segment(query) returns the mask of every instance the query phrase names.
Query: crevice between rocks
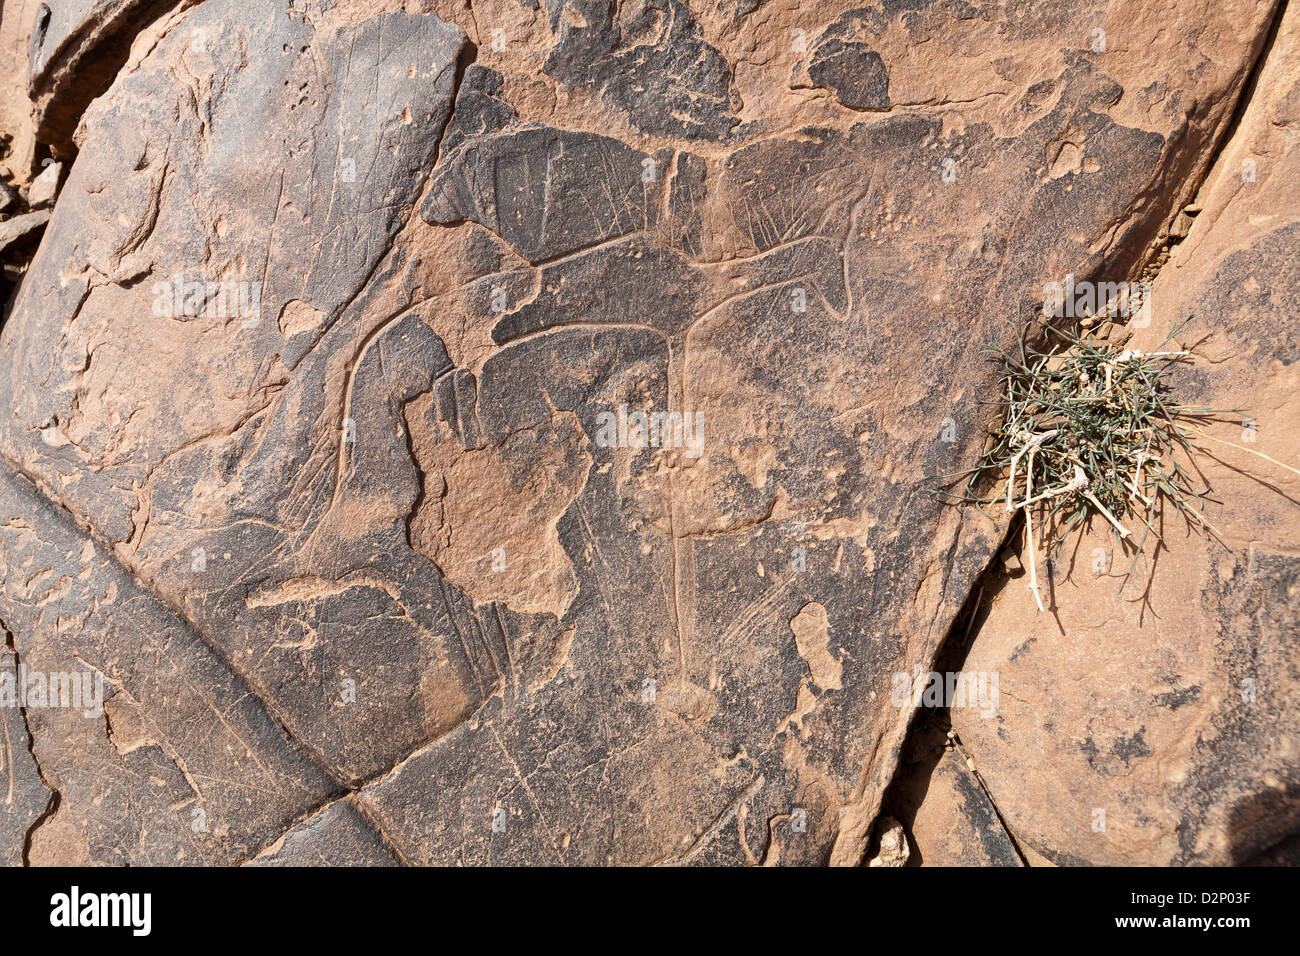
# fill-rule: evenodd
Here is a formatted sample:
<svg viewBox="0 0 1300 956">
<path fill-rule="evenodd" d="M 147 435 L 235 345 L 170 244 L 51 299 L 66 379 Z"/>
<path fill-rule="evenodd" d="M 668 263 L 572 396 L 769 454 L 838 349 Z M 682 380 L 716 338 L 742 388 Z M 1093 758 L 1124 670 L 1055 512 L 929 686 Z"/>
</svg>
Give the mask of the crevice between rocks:
<svg viewBox="0 0 1300 956">
<path fill-rule="evenodd" d="M 949 731 L 949 739 L 954 750 L 964 761 L 970 775 L 981 789 L 998 821 L 1008 838 L 1014 851 L 1022 864 L 1027 867 L 1031 865 L 1028 858 L 1014 832 L 1007 822 L 996 802 L 993 795 L 975 766 L 973 758 L 961 743 L 956 733 Z"/>
<path fill-rule="evenodd" d="M 1291 0 L 1280 0 L 1274 10 L 1272 19 L 1265 33 L 1262 45 L 1238 95 L 1237 102 L 1218 142 L 1210 153 L 1206 176 L 1196 185 L 1198 194 L 1205 185 L 1205 180 L 1218 161 L 1222 154 L 1237 136 L 1246 113 L 1254 100 L 1265 65 L 1270 60 L 1283 22 Z"/>
<path fill-rule="evenodd" d="M 918 707 L 913 712 L 895 771 L 882 796 L 880 815 L 892 817 L 902 823 L 914 853 L 919 852 L 924 866 L 924 848 L 917 845 L 912 835 L 915 816 L 926 795 L 934 771 L 950 750 L 955 751 L 986 798 L 1022 864 L 1031 866 L 1030 858 L 1008 823 L 987 785 L 975 767 L 972 757 L 952 731 L 949 708 Z M 987 617 L 994 600 L 1012 578 L 1000 565 L 1000 548 L 983 572 L 979 575 L 934 658 L 932 670 L 942 673 L 961 671 L 975 638 Z M 1015 519 L 1007 539 L 1012 542 L 1020 533 L 1021 521 Z M 874 831 L 868 857 L 878 844 L 880 834 Z"/>
<path fill-rule="evenodd" d="M 440 131 L 434 148 L 432 161 L 426 175 L 426 184 L 433 170 L 437 168 L 442 158 L 442 149 L 445 138 L 452 125 L 464 76 L 469 66 L 476 64 L 478 57 L 478 47 L 475 41 L 467 37 L 458 53 L 455 65 L 449 102 L 449 107 L 446 119 Z M 424 196 L 421 196 L 415 206 L 416 211 L 421 208 Z"/>
<path fill-rule="evenodd" d="M 1270 20 L 1260 33 L 1259 45 L 1239 87 L 1231 95 L 1233 103 L 1215 129 L 1211 129 L 1200 149 L 1188 145 L 1191 116 L 1171 135 L 1160 164 L 1148 185 L 1136 195 L 1127 213 L 1141 221 L 1105 253 L 1098 268 L 1080 277 L 1095 281 L 1103 279 L 1137 279 L 1143 268 L 1155 260 L 1171 238 L 1169 230 L 1182 207 L 1200 192 L 1222 153 L 1237 131 L 1241 117 L 1254 95 L 1263 66 L 1271 51 L 1290 0 L 1276 0 Z M 1122 232 L 1123 219 L 1110 225 L 1111 232 Z M 1191 115 L 1204 116 L 1206 111 L 1194 108 Z"/>
</svg>

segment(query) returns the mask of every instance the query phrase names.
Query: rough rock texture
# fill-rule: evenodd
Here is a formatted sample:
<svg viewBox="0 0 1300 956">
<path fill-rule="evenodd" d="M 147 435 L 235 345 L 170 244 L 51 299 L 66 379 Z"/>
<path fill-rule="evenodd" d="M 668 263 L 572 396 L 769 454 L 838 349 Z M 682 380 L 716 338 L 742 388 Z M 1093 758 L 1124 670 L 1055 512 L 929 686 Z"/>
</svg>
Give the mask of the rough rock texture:
<svg viewBox="0 0 1300 956">
<path fill-rule="evenodd" d="M 911 854 L 908 866 L 1017 867 L 1025 865 L 1019 850 L 1002 823 L 979 778 L 967 762 L 968 754 L 946 735 L 940 724 L 947 727 L 947 715 L 941 720 L 935 715 L 925 715 L 910 735 L 883 809 L 898 816 L 909 840 Z"/>
<path fill-rule="evenodd" d="M 111 689 L 101 720 L 62 710 L 29 711 L 35 756 L 58 805 L 30 830 L 32 862 L 860 863 L 912 712 L 889 701 L 890 675 L 928 664 L 1004 529 L 935 502 L 922 479 L 977 454 L 993 375 L 978 349 L 1052 278 L 1133 269 L 1197 188 L 1271 24 L 1271 4 L 1185 12 L 1172 2 L 821 5 L 814 16 L 794 4 L 550 3 L 208 0 L 162 12 L 130 2 L 69 4 L 33 37 L 33 90 L 50 141 L 70 135 L 89 43 L 111 50 L 139 29 L 110 89 L 76 120 L 77 157 L 0 339 L 0 448 L 7 543 L 0 611 L 20 657 L 56 671 L 84 661 Z M 610 423 L 628 412 L 689 413 L 696 424 L 643 448 Z"/>
<path fill-rule="evenodd" d="M 0 5 L 0 75 L 8 78 L 0 84 L 0 132 L 11 137 L 10 152 L 3 164 L 11 179 L 19 183 L 26 183 L 33 173 L 37 142 L 31 104 L 22 78 L 26 76 L 29 60 L 31 29 L 43 0 L 5 0 Z"/>
<path fill-rule="evenodd" d="M 32 11 L 20 1 L 16 5 L 22 28 L 28 31 L 27 92 L 31 99 L 37 139 L 59 150 L 69 151 L 75 127 L 87 105 L 109 87 L 125 64 L 138 33 L 168 10 L 184 8 L 200 0 L 49 0 L 31 5 Z M 205 38 L 200 33 L 192 36 L 194 46 L 202 46 Z"/>
<path fill-rule="evenodd" d="M 45 211 L 37 211 L 20 215 L 0 222 L 0 253 L 5 252 L 11 245 L 22 241 L 45 226 L 51 215 Z"/>
<path fill-rule="evenodd" d="M 1116 596 L 1121 559 L 1102 528 L 1080 540 L 1053 575 L 1052 616 L 1037 616 L 1021 582 L 1011 581 L 994 602 L 964 667 L 1001 672 L 1002 706 L 996 721 L 954 710 L 953 722 L 1016 836 L 1060 864 L 1239 864 L 1300 828 L 1300 546 L 1300 481 L 1293 473 L 1232 447 L 1205 440 L 1201 466 L 1220 504 L 1207 511 L 1219 541 L 1169 518 L 1160 528 L 1166 548 L 1135 570 L 1136 585 Z M 1297 339 L 1300 287 L 1300 50 L 1300 10 L 1292 4 L 1273 39 L 1251 99 L 1196 204 L 1203 207 L 1155 282 L 1153 322 L 1135 331 L 1129 347 L 1154 349 L 1173 321 L 1193 315 L 1185 337 L 1200 355 L 1177 376 L 1178 397 L 1189 404 L 1250 410 L 1207 430 L 1209 434 L 1294 465 L 1300 384 Z"/>
<path fill-rule="evenodd" d="M 42 499 L 24 478 L 0 475 L 0 568 L 4 575 L 3 616 L 27 673 L 100 675 L 103 706 L 41 706 L 31 701 L 22 711 L 41 778 L 59 797 L 52 813 L 31 833 L 31 863 L 107 864 L 228 863 L 247 858 L 282 832 L 297 817 L 339 790 L 287 735 L 242 679 L 212 653 L 190 626 L 140 585 L 69 519 L 67 512 Z M 24 791 L 28 806 L 41 802 L 28 773 Z M 25 768 L 20 754 L 15 754 L 20 782 Z"/>
<path fill-rule="evenodd" d="M 13 866 L 22 864 L 27 834 L 35 823 L 50 808 L 51 792 L 42 780 L 39 767 L 30 751 L 31 737 L 22 712 L 16 707 L 6 706 L 0 709 L 0 826 L 0 865 Z M 11 680 L 16 687 L 19 673 L 14 653 L 8 642 L 10 635 L 5 633 L 6 645 L 0 652 L 0 685 Z"/>
<path fill-rule="evenodd" d="M 958 753 L 950 749 L 936 766 L 926 798 L 912 824 L 912 835 L 918 845 L 926 847 L 930 852 L 923 865 L 952 866 L 1023 866 L 1011 839 L 997 816 L 994 806 Z"/>
<path fill-rule="evenodd" d="M 879 845 L 874 855 L 869 856 L 866 864 L 870 867 L 901 867 L 908 863 L 910 855 L 907 837 L 902 825 L 891 817 L 881 815 L 876 822 L 876 827 L 879 833 Z"/>
<path fill-rule="evenodd" d="M 291 829 L 248 864 L 255 866 L 399 866 L 402 862 L 372 825 L 363 818 L 349 798 L 344 798 L 332 803 Z"/>
</svg>

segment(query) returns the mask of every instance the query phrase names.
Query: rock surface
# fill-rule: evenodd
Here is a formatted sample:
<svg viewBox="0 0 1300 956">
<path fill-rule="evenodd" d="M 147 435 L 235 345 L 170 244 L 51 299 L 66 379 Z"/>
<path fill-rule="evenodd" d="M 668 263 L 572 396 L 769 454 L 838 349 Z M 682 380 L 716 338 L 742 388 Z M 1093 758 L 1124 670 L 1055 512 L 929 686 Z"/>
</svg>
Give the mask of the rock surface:
<svg viewBox="0 0 1300 956">
<path fill-rule="evenodd" d="M 50 213 L 46 211 L 34 211 L 15 216 L 0 223 L 0 252 L 5 252 L 10 245 L 26 240 L 31 237 L 45 226 L 50 218 Z"/>
<path fill-rule="evenodd" d="M 77 155 L 0 339 L 0 534 L 6 535 L 0 612 L 21 660 L 51 673 L 85 667 L 105 680 L 104 715 L 28 709 L 34 756 L 58 803 L 29 829 L 31 862 L 780 863 L 861 863 L 912 712 L 889 699 L 891 675 L 927 666 L 1005 529 L 936 502 L 923 480 L 979 453 L 993 375 L 978 345 L 1010 335 L 1017 304 L 1066 273 L 1126 276 L 1156 245 L 1203 178 L 1271 24 L 1271 5 L 1185 12 L 1170 2 L 933 4 L 886 0 L 874 7 L 683 3 L 404 3 L 399 0 L 207 0 L 197 5 L 85 0 L 52 6 L 33 36 L 31 88 L 45 141 Z M 112 88 L 89 104 L 109 63 Z M 638 413 L 657 425 L 639 442 Z"/>
<path fill-rule="evenodd" d="M 233 863 L 249 857 L 284 831 L 296 818 L 340 789 L 305 755 L 242 680 L 207 647 L 189 625 L 134 580 L 69 518 L 20 477 L 0 475 L 0 568 L 4 575 L 3 619 L 10 630 L 30 688 L 60 686 L 58 707 L 52 691 L 38 698 L 32 690 L 22 711 L 41 779 L 59 795 L 52 812 L 31 831 L 30 861 L 35 864 Z M 28 807 L 40 801 L 27 773 Z"/>
<path fill-rule="evenodd" d="M 1241 448 L 1295 465 L 1300 378 L 1296 337 L 1300 312 L 1300 192 L 1300 10 L 1291 5 L 1273 40 L 1249 103 L 1194 207 L 1201 207 L 1155 283 L 1151 325 L 1135 329 L 1128 346 L 1154 351 L 1173 323 L 1191 317 L 1182 337 L 1197 353 L 1176 375 L 1177 398 L 1189 404 L 1249 410 L 1208 428 L 1199 462 L 1219 504 L 1207 507 L 1218 540 L 1168 518 L 1159 529 L 1165 546 L 1154 560 L 1140 561 L 1126 594 L 1117 597 L 1118 577 L 1127 564 L 1100 527 L 1071 547 L 1053 577 L 1052 615 L 1037 615 L 1020 582 L 1011 581 L 994 602 L 964 667 L 1001 673 L 1002 707 L 995 722 L 954 710 L 953 722 L 1017 837 L 1060 864 L 1239 864 L 1300 829 L 1300 561 L 1300 477 Z"/>
<path fill-rule="evenodd" d="M 3 168 L 8 174 L 5 178 L 24 185 L 33 174 L 37 144 L 35 124 L 25 82 L 29 62 L 31 29 L 43 0 L 6 0 L 0 7 L 0 75 L 7 79 L 0 83 L 0 132 L 10 137 L 10 155 L 3 160 Z"/>
<path fill-rule="evenodd" d="M 249 865 L 256 866 L 400 866 L 401 861 L 374 827 L 364 819 L 350 800 L 345 798 L 335 801 L 285 833 L 282 838 L 259 854 Z"/>
<path fill-rule="evenodd" d="M 910 857 L 906 833 L 899 822 L 888 816 L 881 816 L 877 821 L 877 828 L 879 832 L 879 845 L 876 853 L 868 858 L 868 867 L 900 867 L 906 865 Z"/>
<path fill-rule="evenodd" d="M 884 812 L 897 814 L 909 842 L 910 866 L 973 867 L 1017 867 L 1025 865 L 1018 847 L 1007 832 L 985 790 L 983 782 L 967 762 L 968 753 L 944 733 L 949 721 L 927 714 L 909 736 L 898 769 L 885 800 Z"/>
<path fill-rule="evenodd" d="M 77 123 L 90 102 L 108 89 L 128 59 L 131 47 L 141 32 L 165 12 L 185 8 L 200 0 L 49 0 L 27 7 L 20 1 L 17 5 L 22 25 L 28 31 L 27 92 L 31 99 L 36 138 L 60 151 L 70 151 Z M 191 37 L 196 48 L 204 43 L 201 33 Z"/>
<path fill-rule="evenodd" d="M 30 751 L 31 737 L 22 712 L 17 705 L 17 699 L 9 700 L 19 685 L 19 669 L 6 631 L 6 645 L 0 652 L 0 714 L 0 799 L 0 865 L 15 866 L 23 864 L 27 835 L 33 826 L 50 807 L 51 792 L 42 780 L 39 767 Z"/>
</svg>

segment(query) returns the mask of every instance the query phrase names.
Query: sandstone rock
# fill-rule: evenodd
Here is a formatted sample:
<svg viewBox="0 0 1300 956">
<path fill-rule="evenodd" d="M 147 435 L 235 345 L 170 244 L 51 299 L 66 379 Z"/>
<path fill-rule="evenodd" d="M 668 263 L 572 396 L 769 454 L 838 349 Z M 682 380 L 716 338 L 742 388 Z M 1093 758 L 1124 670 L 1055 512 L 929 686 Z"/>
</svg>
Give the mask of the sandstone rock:
<svg viewBox="0 0 1300 956">
<path fill-rule="evenodd" d="M 1012 838 L 1008 834 L 975 772 L 934 720 L 925 720 L 912 731 L 884 807 L 898 816 L 909 838 L 909 866 L 1016 867 L 1025 865 Z"/>
<path fill-rule="evenodd" d="M 75 127 L 86 106 L 109 87 L 129 58 L 131 44 L 145 27 L 169 10 L 185 8 L 200 0 L 47 0 L 33 5 L 18 2 L 16 11 L 29 35 L 27 94 L 35 101 L 36 137 L 64 151 L 70 148 Z M 202 37 L 194 37 L 196 46 L 202 46 Z"/>
<path fill-rule="evenodd" d="M 691 9 L 679 0 L 660 0 L 652 4 L 611 5 L 600 0 L 545 0 L 554 42 L 543 68 L 561 84 L 573 84 L 595 92 L 610 109 L 626 112 L 634 126 L 648 134 L 691 140 L 726 140 L 739 121 L 736 112 L 742 105 L 731 84 L 731 71 L 727 60 L 706 41 Z"/>
<path fill-rule="evenodd" d="M 1300 866 L 1300 836 L 1293 835 L 1263 852 L 1248 860 L 1245 865 L 1252 866 L 1285 867 Z"/>
<path fill-rule="evenodd" d="M 956 751 L 948 751 L 935 769 L 930 788 L 913 821 L 911 833 L 922 855 L 922 864 L 934 866 L 982 866 L 1015 867 L 1023 865 L 1010 836 L 998 818 L 996 810 L 971 771 Z"/>
<path fill-rule="evenodd" d="M 858 31 L 863 29 L 862 16 L 880 16 L 877 11 L 864 8 L 844 14 L 827 27 L 816 40 L 806 60 L 796 67 L 796 75 L 806 75 L 808 85 L 832 89 L 839 104 L 855 110 L 887 110 L 890 106 L 888 73 L 880 54 L 858 38 Z"/>
<path fill-rule="evenodd" d="M 6 644 L 0 651 L 0 866 L 16 866 L 22 864 L 27 834 L 50 807 L 52 793 L 41 778 L 40 770 L 30 751 L 31 740 L 22 711 L 18 705 L 19 670 L 6 632 Z"/>
<path fill-rule="evenodd" d="M 398 866 L 401 862 L 373 827 L 367 823 L 349 800 L 341 799 L 330 804 L 284 834 L 282 838 L 248 864 L 254 866 Z"/>
<path fill-rule="evenodd" d="M 46 226 L 50 219 L 50 212 L 43 210 L 22 214 L 0 222 L 0 253 L 11 246 L 29 239 Z"/>
<path fill-rule="evenodd" d="M 28 191 L 28 205 L 35 210 L 53 203 L 58 190 L 62 169 L 62 163 L 52 162 L 34 179 Z"/>
<path fill-rule="evenodd" d="M 868 867 L 901 867 L 907 864 L 910 854 L 906 835 L 901 824 L 892 818 L 883 815 L 877 822 L 880 843 L 878 852 L 869 859 Z"/>
<path fill-rule="evenodd" d="M 1219 536 L 1199 535 L 1168 514 L 1159 529 L 1165 545 L 1156 559 L 1139 562 L 1127 592 L 1117 597 L 1117 577 L 1128 563 L 1101 528 L 1072 545 L 1052 577 L 1052 615 L 1037 615 L 1020 584 L 1011 581 L 996 600 L 964 667 L 1001 672 L 1002 708 L 996 722 L 954 712 L 953 723 L 972 752 L 999 808 L 1018 838 L 1059 863 L 1220 865 L 1243 862 L 1300 829 L 1300 674 L 1297 670 L 1300 477 L 1241 448 L 1296 466 L 1298 281 L 1296 249 L 1300 236 L 1300 150 L 1296 146 L 1300 77 L 1294 50 L 1300 39 L 1300 12 L 1292 6 L 1281 23 L 1246 109 L 1198 201 L 1203 207 L 1155 283 L 1153 320 L 1135 332 L 1129 346 L 1152 351 L 1175 322 L 1192 317 L 1181 340 L 1196 344 L 1196 356 L 1176 374 L 1178 398 L 1188 404 L 1249 410 L 1208 428 L 1199 462 L 1219 504 L 1206 511 Z"/>
<path fill-rule="evenodd" d="M 409 863 L 860 863 L 912 711 L 889 702 L 890 675 L 928 663 L 1003 529 L 935 502 L 923 477 L 970 461 L 981 445 L 992 372 L 978 348 L 1052 277 L 1126 269 L 1190 197 L 1268 27 L 1267 10 L 1159 11 L 1120 1 L 1081 13 L 1068 3 L 954 8 L 885 2 L 861 17 L 834 6 L 804 51 L 790 44 L 798 11 L 749 5 L 752 26 L 724 31 L 716 13 L 675 1 L 615 8 L 582 0 L 408 14 L 401 0 L 280 4 L 212 0 L 161 15 L 136 41 L 111 88 L 80 116 L 78 90 L 94 36 L 115 62 L 148 4 L 72 4 L 40 29 L 32 79 L 49 137 L 61 139 L 78 113 L 80 150 L 0 342 L 0 456 L 16 474 L 5 488 L 39 524 L 6 567 L 1 612 L 23 661 L 76 652 L 122 685 L 102 724 L 58 712 L 31 721 L 36 756 L 61 802 L 32 833 L 33 860 L 339 862 L 396 858 Z M 180 735 L 187 722 L 217 731 L 190 686 L 239 711 L 252 751 Z M 92 760 L 160 779 L 144 800 L 74 769 Z M 1099 19 L 1124 46 L 1114 57 L 1088 47 Z M 46 598 L 66 585 L 60 614 L 90 617 L 65 633 Z M 655 443 L 638 440 L 636 415 L 655 412 Z M 206 810 L 208 835 L 189 830 L 192 810 Z M 250 776 L 273 795 L 249 805 Z"/>
<path fill-rule="evenodd" d="M 246 684 L 168 607 L 144 589 L 61 511 L 23 479 L 0 473 L 0 617 L 10 631 L 22 665 L 37 687 L 60 687 L 57 707 L 52 692 L 30 696 L 23 713 L 40 779 L 59 796 L 51 812 L 30 830 L 32 864 L 115 864 L 234 863 L 248 858 L 283 832 L 296 818 L 340 789 L 291 740 Z M 40 795 L 22 761 L 16 764 L 27 776 L 27 813 Z"/>
<path fill-rule="evenodd" d="M 30 31 L 43 0 L 6 0 L 0 7 L 0 75 L 8 79 L 0 84 L 0 132 L 10 137 L 9 154 L 2 162 L 12 181 L 19 185 L 26 184 L 32 177 L 37 147 L 35 124 L 25 82 L 30 52 Z"/>
</svg>

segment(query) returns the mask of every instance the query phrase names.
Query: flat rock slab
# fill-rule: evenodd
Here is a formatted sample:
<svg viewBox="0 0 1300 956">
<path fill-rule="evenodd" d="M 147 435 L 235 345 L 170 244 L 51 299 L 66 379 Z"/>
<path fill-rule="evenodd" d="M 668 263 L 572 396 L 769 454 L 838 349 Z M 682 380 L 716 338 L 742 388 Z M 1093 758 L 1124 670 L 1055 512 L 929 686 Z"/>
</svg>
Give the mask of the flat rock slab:
<svg viewBox="0 0 1300 956">
<path fill-rule="evenodd" d="M 1206 163 L 1261 41 L 1269 11 L 1232 12 L 1229 29 L 1110 6 L 1139 56 L 1109 58 L 1087 47 L 1096 15 L 1051 3 L 1041 19 L 884 5 L 879 36 L 854 22 L 843 53 L 812 57 L 813 82 L 835 86 L 847 55 L 885 66 L 890 109 L 879 94 L 792 83 L 791 25 L 778 20 L 755 39 L 681 3 L 615 17 L 601 3 L 500 7 L 504 43 L 392 3 L 212 0 L 153 27 L 148 47 L 81 119 L 80 151 L 0 343 L 0 456 L 88 538 L 28 543 L 58 572 L 39 585 L 11 562 L 1 611 L 24 658 L 75 650 L 129 688 L 140 717 L 121 754 L 102 724 L 66 737 L 33 721 L 36 750 L 60 808 L 33 835 L 46 860 L 251 859 L 286 835 L 280 851 L 355 858 L 361 820 L 407 863 L 858 863 L 911 712 L 890 703 L 890 675 L 928 663 L 1001 530 L 943 506 L 923 476 L 958 468 L 981 444 L 992 384 L 979 344 L 1010 332 L 1016 302 L 1035 302 L 1043 282 L 1124 267 L 1172 213 L 1159 197 Z M 161 679 L 173 667 L 208 668 L 220 714 L 241 701 L 246 756 L 223 738 L 176 749 L 188 688 L 132 686 L 108 652 L 146 639 L 95 595 L 115 567 L 118 591 L 152 602 L 170 637 L 149 650 Z M 150 761 L 158 792 L 112 819 L 91 797 L 103 779 L 76 771 L 93 759 Z M 252 758 L 295 783 L 237 814 Z M 934 33 L 932 75 L 914 68 L 912 45 Z M 1210 34 L 1216 44 L 1195 68 L 1174 53 Z M 347 820 L 301 821 L 350 792 Z M 203 808 L 218 840 L 186 830 L 186 815 Z M 764 43 L 771 62 L 755 74 L 741 43 Z M 56 621 L 39 588 L 71 587 Z M 98 564 L 84 577 L 69 563 L 91 546 Z M 59 630 L 71 613 L 111 617 Z"/>
<path fill-rule="evenodd" d="M 25 213 L 0 222 L 0 252 L 13 245 L 30 237 L 48 223 L 51 213 L 47 210 L 39 210 L 33 212 Z"/>
</svg>

